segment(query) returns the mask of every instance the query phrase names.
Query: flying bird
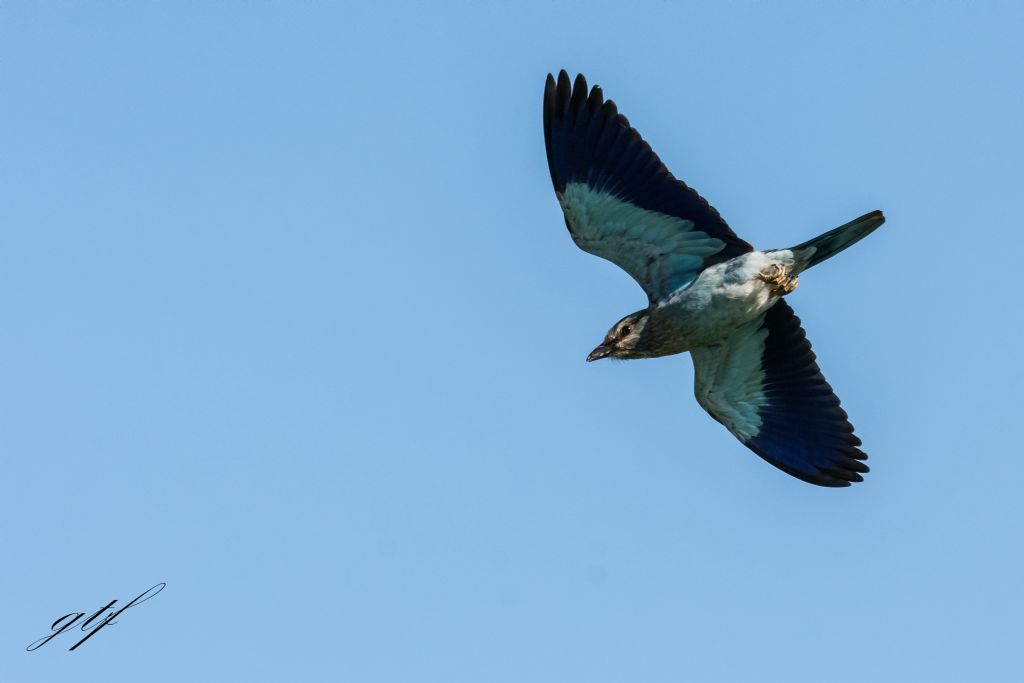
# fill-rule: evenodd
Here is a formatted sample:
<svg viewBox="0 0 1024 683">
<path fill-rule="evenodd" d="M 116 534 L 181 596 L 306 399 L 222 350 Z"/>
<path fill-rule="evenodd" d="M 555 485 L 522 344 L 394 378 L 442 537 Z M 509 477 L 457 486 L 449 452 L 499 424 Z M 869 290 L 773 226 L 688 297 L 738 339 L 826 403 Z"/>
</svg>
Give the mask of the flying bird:
<svg viewBox="0 0 1024 683">
<path fill-rule="evenodd" d="M 543 120 L 547 159 L 554 188 L 572 239 L 582 250 L 614 262 L 636 280 L 648 296 L 649 305 L 617 321 L 586 360 L 653 358 L 689 351 L 695 368 L 695 395 L 699 404 L 748 448 L 779 469 L 808 483 L 838 488 L 862 481 L 867 457 L 844 409 L 820 370 L 798 317 L 783 298 L 796 288 L 799 274 L 854 244 L 884 223 L 883 213 L 874 211 L 789 249 L 757 250 L 737 236 L 709 203 L 671 173 L 611 100 L 605 100 L 600 86 L 589 89 L 582 73 L 572 83 L 564 69 L 556 79 L 549 73 L 544 91 Z"/>
</svg>

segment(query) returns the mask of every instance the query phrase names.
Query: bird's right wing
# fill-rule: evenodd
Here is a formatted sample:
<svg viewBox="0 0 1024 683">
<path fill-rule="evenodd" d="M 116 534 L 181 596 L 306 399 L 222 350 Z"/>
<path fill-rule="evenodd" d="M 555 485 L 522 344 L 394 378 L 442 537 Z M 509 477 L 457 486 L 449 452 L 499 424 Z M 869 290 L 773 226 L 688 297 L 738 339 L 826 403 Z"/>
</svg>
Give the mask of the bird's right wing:
<svg viewBox="0 0 1024 683">
<path fill-rule="evenodd" d="M 736 331 L 722 345 L 693 349 L 691 353 L 695 368 L 695 391 L 698 402 L 745 445 L 771 464 L 796 477 L 816 485 L 837 487 L 860 481 L 868 468 L 862 461 L 868 457 L 858 447 L 861 443 L 832 389 L 821 373 L 798 318 L 788 304 L 780 299 L 772 308 L 751 323 Z"/>
<path fill-rule="evenodd" d="M 572 238 L 581 249 L 616 263 L 641 284 L 651 301 L 657 301 L 692 281 L 703 268 L 752 250 L 750 245 L 736 236 L 714 208 L 688 186 L 674 177 L 611 100 L 605 101 L 599 86 L 589 91 L 582 73 L 572 85 L 564 69 L 556 80 L 549 74 L 544 94 L 544 127 L 547 156 L 553 184 Z"/>
</svg>

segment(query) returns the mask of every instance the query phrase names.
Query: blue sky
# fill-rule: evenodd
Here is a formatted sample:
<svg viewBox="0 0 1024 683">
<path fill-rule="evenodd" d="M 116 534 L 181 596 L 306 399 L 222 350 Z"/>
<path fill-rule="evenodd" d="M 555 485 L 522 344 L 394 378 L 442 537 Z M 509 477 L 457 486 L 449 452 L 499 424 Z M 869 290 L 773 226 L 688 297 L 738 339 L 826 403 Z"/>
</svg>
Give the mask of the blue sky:
<svg viewBox="0 0 1024 683">
<path fill-rule="evenodd" d="M 0 679 L 15 681 L 337 680 L 397 682 L 1019 680 L 1022 600 L 1020 397 L 1020 283 L 1024 11 L 1010 3 L 466 3 L 4 3 L 0 8 L 0 433 L 4 614 L 0 624 Z M 708 197 L 741 236 L 761 247 L 788 247 L 878 207 L 889 220 L 879 232 L 806 276 L 790 299 L 872 459 L 867 483 L 844 490 L 821 490 L 783 475 L 748 452 L 694 403 L 689 358 L 589 364 L 582 361 L 610 324 L 646 300 L 626 274 L 572 245 L 550 186 L 541 134 L 543 77 L 564 67 L 602 85 L 675 173 Z M 32 653 L 23 649 L 61 615 L 127 600 L 161 581 L 168 587 L 73 652 L 68 633 Z"/>
</svg>

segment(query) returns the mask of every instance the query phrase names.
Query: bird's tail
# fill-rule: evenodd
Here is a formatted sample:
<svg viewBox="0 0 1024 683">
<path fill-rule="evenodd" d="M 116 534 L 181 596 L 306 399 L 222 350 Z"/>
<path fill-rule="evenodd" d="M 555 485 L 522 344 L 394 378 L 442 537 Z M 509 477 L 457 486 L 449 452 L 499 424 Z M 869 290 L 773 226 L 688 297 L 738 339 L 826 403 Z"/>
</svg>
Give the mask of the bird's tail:
<svg viewBox="0 0 1024 683">
<path fill-rule="evenodd" d="M 792 248 L 792 250 L 806 259 L 807 264 L 803 269 L 807 269 L 829 258 L 852 245 L 868 235 L 883 224 L 885 219 L 881 211 L 876 210 Z"/>
</svg>

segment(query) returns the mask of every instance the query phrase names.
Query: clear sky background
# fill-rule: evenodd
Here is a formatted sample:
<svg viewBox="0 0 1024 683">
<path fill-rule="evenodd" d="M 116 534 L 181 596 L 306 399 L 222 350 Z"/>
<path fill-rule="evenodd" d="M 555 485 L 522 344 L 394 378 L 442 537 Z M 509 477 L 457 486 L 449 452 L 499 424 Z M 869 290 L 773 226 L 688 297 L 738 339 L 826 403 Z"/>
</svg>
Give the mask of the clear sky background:
<svg viewBox="0 0 1024 683">
<path fill-rule="evenodd" d="M 586 2 L 542 3 L 0 3 L 0 497 L 3 543 L 0 678 L 6 681 L 156 681 L 563 682 L 1021 680 L 1024 590 L 1021 418 L 1021 187 L 1024 153 L 1024 12 L 1017 3 Z M 819 489 L 786 476 L 755 457 L 695 404 L 689 358 L 586 364 L 583 358 L 616 319 L 646 304 L 642 291 L 621 271 L 572 245 L 550 185 L 542 141 L 541 98 L 545 74 L 564 67 L 602 85 L 674 172 L 712 201 L 741 236 L 761 247 L 787 247 L 879 207 L 889 219 L 881 231 L 805 276 L 791 299 L 871 458 L 867 483 L 842 490 Z M 69 633 L 34 652 L 24 651 L 60 615 L 126 601 L 160 581 L 168 587 L 73 652 Z"/>
</svg>

